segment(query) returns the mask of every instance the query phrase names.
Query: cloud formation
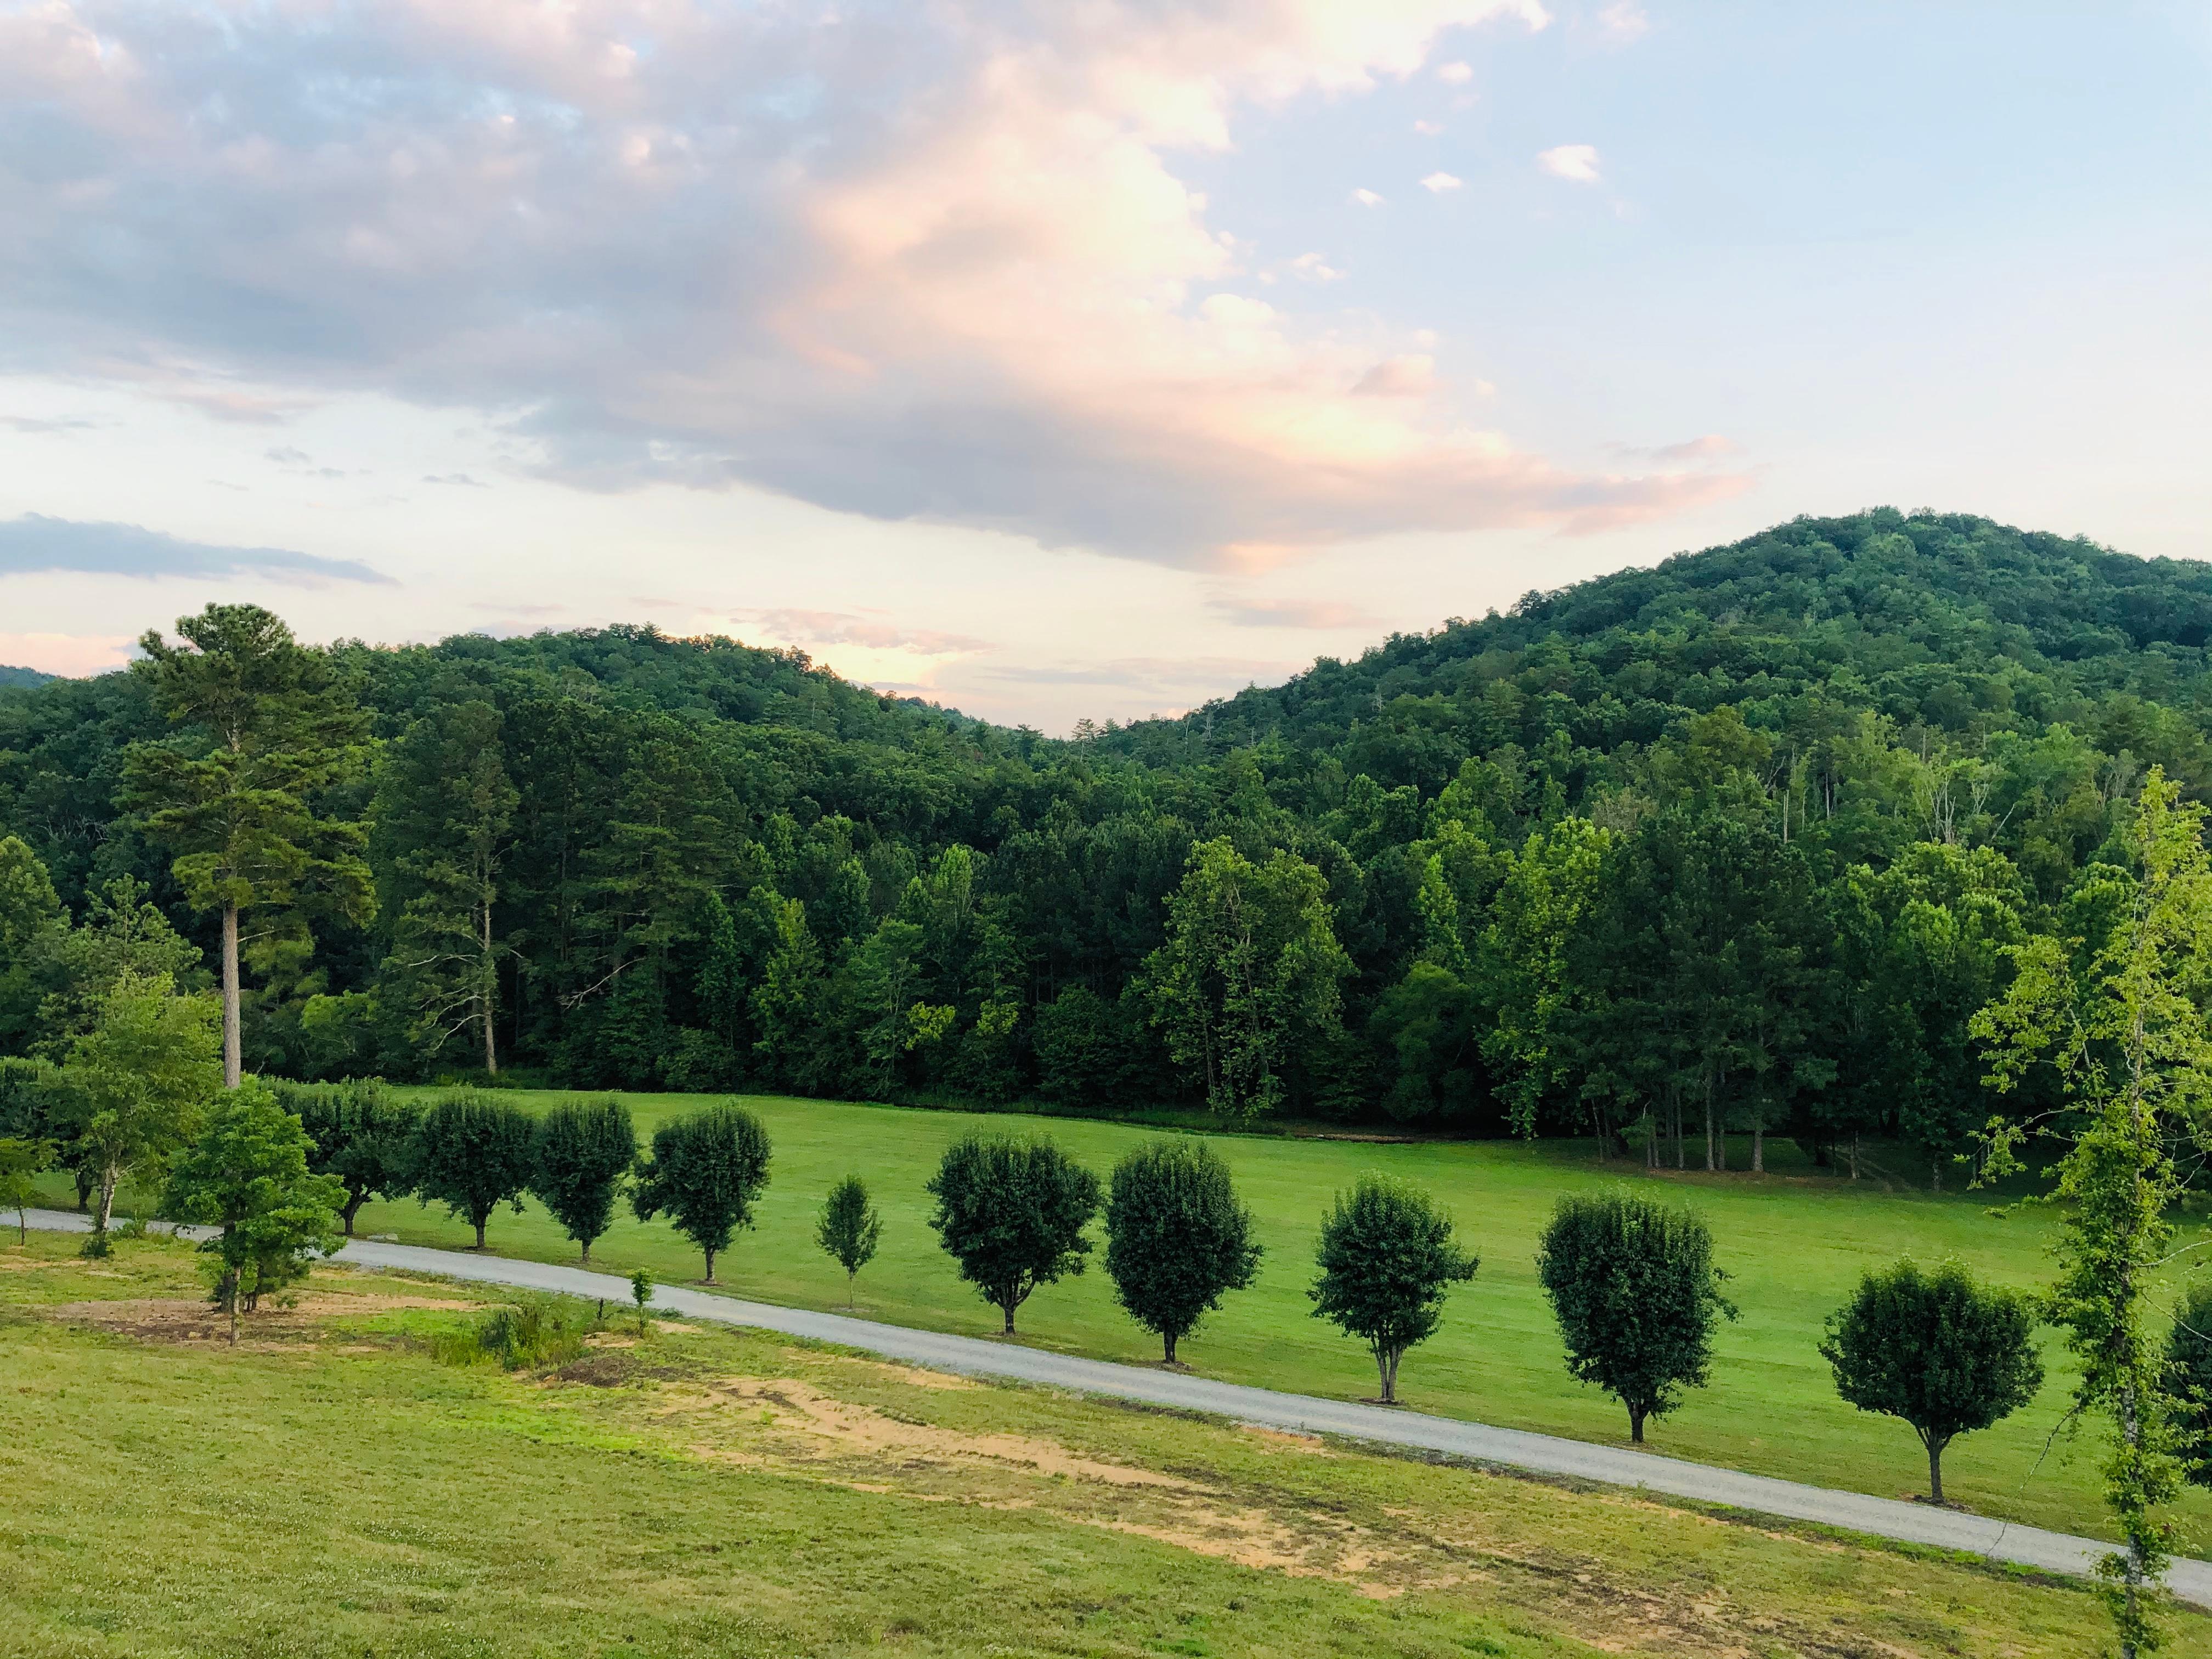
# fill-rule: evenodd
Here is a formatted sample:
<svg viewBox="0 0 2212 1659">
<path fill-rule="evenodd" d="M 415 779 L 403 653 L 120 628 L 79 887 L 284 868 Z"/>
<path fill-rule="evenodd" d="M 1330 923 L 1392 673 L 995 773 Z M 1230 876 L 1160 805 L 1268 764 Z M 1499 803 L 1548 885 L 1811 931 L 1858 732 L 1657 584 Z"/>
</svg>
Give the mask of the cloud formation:
<svg viewBox="0 0 2212 1659">
<path fill-rule="evenodd" d="M 28 514 L 0 523 L 0 576 L 58 571 L 145 578 L 254 574 L 297 585 L 335 581 L 389 584 L 392 580 L 360 562 L 327 558 L 281 549 L 234 547 L 191 542 L 132 525 L 79 522 Z"/>
<path fill-rule="evenodd" d="M 1401 531 L 1632 523 L 1714 499 L 1729 480 L 1571 472 L 1470 422 L 1443 380 L 1425 398 L 1354 397 L 1362 374 L 1406 343 L 1369 313 L 1282 308 L 1257 298 L 1259 269 L 1176 167 L 1229 147 L 1240 113 L 1318 96 L 1350 97 L 1419 71 L 1449 29 L 1546 21 L 1534 0 L 950 0 L 927 8 L 731 7 L 701 0 L 399 0 L 382 6 L 208 8 L 171 0 L 48 0 L 0 16 L 0 104 L 38 112 L 0 129 L 0 366 L 125 384 L 228 420 L 276 424 L 318 398 L 363 391 L 492 414 L 529 465 L 582 487 L 748 483 L 853 513 L 965 524 L 1178 565 L 1244 565 L 1312 546 Z"/>
<path fill-rule="evenodd" d="M 1601 180 L 1599 153 L 1595 146 L 1588 144 L 1567 144 L 1541 151 L 1536 158 L 1539 167 L 1551 175 L 1574 182 L 1593 184 Z"/>
</svg>

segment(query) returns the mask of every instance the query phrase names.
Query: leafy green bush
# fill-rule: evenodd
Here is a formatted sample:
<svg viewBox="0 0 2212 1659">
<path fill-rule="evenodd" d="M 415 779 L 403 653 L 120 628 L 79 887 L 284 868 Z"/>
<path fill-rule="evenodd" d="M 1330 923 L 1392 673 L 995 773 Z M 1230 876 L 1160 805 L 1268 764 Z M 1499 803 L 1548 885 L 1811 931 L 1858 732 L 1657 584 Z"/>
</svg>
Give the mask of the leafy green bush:
<svg viewBox="0 0 2212 1659">
<path fill-rule="evenodd" d="M 566 1364 L 585 1353 L 590 1334 L 605 1328 L 604 1322 L 593 1307 L 575 1299 L 554 1296 L 526 1296 L 488 1310 L 465 1328 L 440 1335 L 432 1342 L 433 1355 L 442 1363 L 460 1365 L 496 1362 L 506 1371 L 543 1370 Z"/>
</svg>

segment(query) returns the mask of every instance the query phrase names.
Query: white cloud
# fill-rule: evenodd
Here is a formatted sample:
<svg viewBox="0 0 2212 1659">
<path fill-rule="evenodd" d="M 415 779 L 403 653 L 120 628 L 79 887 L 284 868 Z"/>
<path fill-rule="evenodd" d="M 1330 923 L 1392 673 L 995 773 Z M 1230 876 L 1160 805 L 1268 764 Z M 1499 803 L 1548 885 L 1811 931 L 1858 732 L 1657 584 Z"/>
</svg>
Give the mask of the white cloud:
<svg viewBox="0 0 2212 1659">
<path fill-rule="evenodd" d="M 1350 199 L 1354 204 L 1364 206 L 1371 207 L 1382 204 L 1386 198 L 1371 190 L 1364 187 L 1356 189 L 1352 191 Z"/>
<path fill-rule="evenodd" d="M 1462 188 L 1462 180 L 1446 172 L 1437 171 L 1424 178 L 1420 182 L 1424 188 L 1438 194 Z"/>
<path fill-rule="evenodd" d="M 1441 123 L 1426 120 L 1416 120 L 1413 124 L 1413 130 L 1421 136 L 1432 137 L 1440 136 L 1445 129 Z"/>
<path fill-rule="evenodd" d="M 1310 252 L 1297 256 L 1288 264 L 1292 273 L 1308 281 L 1323 283 L 1331 283 L 1342 279 L 1344 272 L 1328 265 L 1321 253 Z"/>
<path fill-rule="evenodd" d="M 1582 476 L 1453 416 L 1350 392 L 1401 325 L 1281 312 L 1237 291 L 1246 258 L 1181 174 L 1181 156 L 1224 150 L 1243 113 L 1315 94 L 1351 96 L 1418 71 L 1446 32 L 1496 20 L 1545 21 L 1527 0 L 1226 0 L 1177 8 L 1116 0 L 1074 8 L 947 0 L 927 8 L 837 9 L 822 0 L 747 8 L 692 0 L 396 0 L 379 7 L 204 7 L 177 0 L 51 0 L 0 17 L 0 101 L 40 115 L 0 127 L 0 335 L 21 369 L 130 387 L 225 419 L 280 425 L 325 398 L 372 393 L 489 419 L 520 465 L 583 488 L 749 483 L 875 519 L 945 521 L 1176 564 L 1266 562 L 1293 550 L 1400 531 L 1614 522 L 1711 499 L 1715 482 Z"/>
<path fill-rule="evenodd" d="M 1593 184 L 1600 181 L 1600 158 L 1596 147 L 1588 144 L 1569 144 L 1556 147 L 1540 153 L 1536 159 L 1539 168 L 1551 175 L 1574 182 Z"/>
<path fill-rule="evenodd" d="M 1597 20 L 1600 33 L 1611 42 L 1625 45 L 1639 38 L 1650 30 L 1650 21 L 1639 0 L 1613 0 L 1598 12 Z"/>
<path fill-rule="evenodd" d="M 1472 81 L 1474 74 L 1471 65 L 1462 60 L 1442 64 L 1436 71 L 1437 78 L 1449 84 L 1465 84 Z"/>
</svg>

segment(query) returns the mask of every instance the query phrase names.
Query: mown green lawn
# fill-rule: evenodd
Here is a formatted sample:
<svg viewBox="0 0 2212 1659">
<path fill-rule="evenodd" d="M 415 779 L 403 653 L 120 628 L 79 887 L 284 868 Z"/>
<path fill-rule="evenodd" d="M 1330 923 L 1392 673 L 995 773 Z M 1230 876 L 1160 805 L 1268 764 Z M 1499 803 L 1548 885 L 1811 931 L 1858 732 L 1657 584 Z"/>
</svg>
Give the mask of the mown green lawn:
<svg viewBox="0 0 2212 1659">
<path fill-rule="evenodd" d="M 190 1655 L 217 1659 L 659 1659 L 867 1655 L 1267 1656 L 1273 1658 L 1803 1655 L 2057 1659 L 2100 1650 L 2105 1615 L 2087 1588 L 1797 1529 L 1722 1521 L 1684 1509 L 1033 1390 L 973 1384 L 757 1334 L 664 1326 L 641 1340 L 619 1318 L 575 1358 L 530 1372 L 435 1363 L 430 1339 L 465 1327 L 470 1288 L 322 1268 L 292 1306 L 266 1308 L 228 1348 L 187 1249 L 166 1240 L 126 1241 L 106 1264 L 78 1262 L 65 1237 L 0 1247 L 0 1651 L 33 1659 Z M 2207 1652 L 2212 1620 L 2177 1615 L 2174 1652 Z"/>
<path fill-rule="evenodd" d="M 1722 1334 L 1713 1384 L 1650 1430 L 1653 1450 L 1829 1486 L 1905 1497 L 1925 1483 L 1924 1457 L 1909 1428 L 1843 1406 L 1816 1349 L 1823 1322 L 1866 1268 L 1907 1254 L 1927 1261 L 1954 1254 L 1990 1279 L 2025 1286 L 2045 1278 L 2055 1217 L 2040 1207 L 1993 1218 L 1985 1196 L 1903 1191 L 1815 1174 L 1647 1176 L 1638 1165 L 1596 1166 L 1585 1148 L 1561 1143 L 1453 1142 L 1389 1144 L 1224 1134 L 1216 1139 L 1257 1218 L 1267 1253 L 1260 1280 L 1182 1346 L 1179 1358 L 1209 1376 L 1345 1398 L 1372 1395 L 1375 1377 L 1365 1350 L 1310 1316 L 1306 1295 L 1316 1219 L 1334 1191 L 1370 1167 L 1424 1182 L 1447 1202 L 1483 1261 L 1474 1283 L 1455 1293 L 1445 1328 L 1406 1360 L 1400 1391 L 1410 1407 L 1599 1441 L 1626 1443 L 1626 1419 L 1610 1399 L 1570 1380 L 1533 1265 L 1536 1237 L 1558 1195 L 1626 1180 L 1678 1195 L 1706 1214 L 1741 1318 Z M 1120 1153 L 1153 1131 L 1093 1121 L 753 1097 L 774 1140 L 775 1161 L 757 1229 L 718 1264 L 724 1290 L 793 1305 L 842 1309 L 844 1276 L 812 1243 L 813 1216 L 829 1185 L 849 1170 L 867 1178 L 887 1222 L 881 1255 L 860 1280 L 859 1312 L 896 1322 L 989 1337 L 999 1319 L 957 1276 L 927 1227 L 925 1183 L 945 1144 L 971 1129 L 1043 1133 L 1105 1176 Z M 2110 1536 L 2098 1502 L 2097 1446 L 2048 1443 L 2063 1418 L 2071 1370 L 2052 1333 L 2047 1335 L 2050 1381 L 2037 1403 L 1993 1430 L 1956 1442 L 1946 1459 L 1946 1495 L 1972 1508 L 2042 1525 Z M 1040 1291 L 1020 1313 L 1021 1340 L 1064 1351 L 1139 1363 L 1158 1358 L 1157 1346 L 1117 1308 L 1101 1268 Z M 594 1265 L 696 1279 L 701 1260 L 664 1222 L 641 1224 L 626 1213 L 593 1252 Z M 365 1207 L 359 1231 L 452 1249 L 471 1243 L 465 1224 L 410 1201 Z M 495 1251 L 548 1261 L 573 1260 L 574 1248 L 536 1206 L 494 1218 L 489 1237 Z M 641 1129 L 704 1103 L 700 1097 L 625 1096 Z M 2193 1492 L 2183 1510 L 2212 1549 L 2212 1499 Z M 551 1091 L 515 1091 L 516 1101 L 538 1110 L 563 1097 Z"/>
</svg>

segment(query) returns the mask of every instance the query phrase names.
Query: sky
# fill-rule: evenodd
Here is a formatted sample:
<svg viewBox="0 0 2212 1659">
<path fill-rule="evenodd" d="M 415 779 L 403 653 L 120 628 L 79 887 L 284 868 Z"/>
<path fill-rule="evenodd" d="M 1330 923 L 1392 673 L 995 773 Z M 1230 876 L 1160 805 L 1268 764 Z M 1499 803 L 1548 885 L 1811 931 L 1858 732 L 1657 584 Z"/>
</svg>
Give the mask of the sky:
<svg viewBox="0 0 2212 1659">
<path fill-rule="evenodd" d="M 2212 16 L 2195 5 L 1313 0 L 0 0 L 0 662 L 76 675 L 120 664 L 137 634 L 216 599 L 269 605 L 307 638 L 394 642 L 629 622 L 799 649 L 855 680 L 1045 731 L 1172 711 L 1575 580 L 1735 538 L 1783 520 L 1881 505 L 1973 512 L 2153 556 L 2212 557 Z"/>
</svg>

